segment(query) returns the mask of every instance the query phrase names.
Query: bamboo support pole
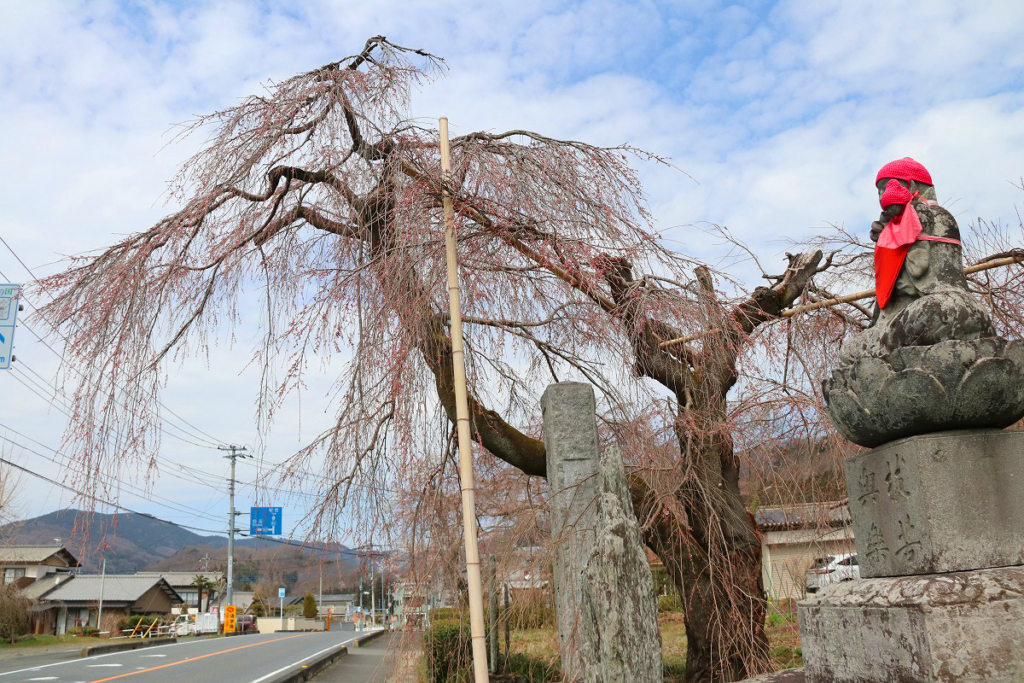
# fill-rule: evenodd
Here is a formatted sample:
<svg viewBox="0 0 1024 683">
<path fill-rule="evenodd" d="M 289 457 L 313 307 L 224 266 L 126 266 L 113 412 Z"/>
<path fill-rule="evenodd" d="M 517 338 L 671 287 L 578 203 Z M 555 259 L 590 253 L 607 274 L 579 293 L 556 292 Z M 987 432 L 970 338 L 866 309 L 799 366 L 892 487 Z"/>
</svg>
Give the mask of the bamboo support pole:
<svg viewBox="0 0 1024 683">
<path fill-rule="evenodd" d="M 485 636 L 482 589 L 475 509 L 475 491 L 471 447 L 471 437 L 465 369 L 453 202 L 449 189 L 451 168 L 447 118 L 440 118 L 440 139 L 443 186 L 443 204 L 448 288 L 450 300 L 450 313 L 453 367 L 455 388 L 462 505 L 469 599 L 474 678 L 475 683 L 488 683 L 489 679 Z"/>
<path fill-rule="evenodd" d="M 818 301 L 808 304 L 787 309 L 781 312 L 780 317 L 787 318 L 800 314 L 868 298 L 875 296 L 875 290 L 871 289 L 843 296 Z M 965 275 L 1014 264 L 1024 262 L 1024 254 L 1001 258 L 967 267 L 963 271 Z M 667 348 L 675 345 L 698 340 L 706 336 L 720 332 L 718 327 L 707 331 L 660 342 L 658 348 Z"/>
</svg>

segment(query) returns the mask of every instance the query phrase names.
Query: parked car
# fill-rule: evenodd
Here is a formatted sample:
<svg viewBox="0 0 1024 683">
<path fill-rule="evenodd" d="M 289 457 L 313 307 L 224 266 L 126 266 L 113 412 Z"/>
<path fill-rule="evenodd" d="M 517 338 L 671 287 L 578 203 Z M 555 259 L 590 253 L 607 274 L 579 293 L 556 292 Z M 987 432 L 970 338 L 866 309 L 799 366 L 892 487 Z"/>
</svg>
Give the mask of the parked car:
<svg viewBox="0 0 1024 683">
<path fill-rule="evenodd" d="M 816 559 L 813 566 L 807 572 L 805 578 L 805 585 L 808 593 L 814 593 L 824 586 L 844 581 L 849 581 L 861 578 L 858 560 L 856 553 L 851 554 L 829 555 Z"/>
</svg>

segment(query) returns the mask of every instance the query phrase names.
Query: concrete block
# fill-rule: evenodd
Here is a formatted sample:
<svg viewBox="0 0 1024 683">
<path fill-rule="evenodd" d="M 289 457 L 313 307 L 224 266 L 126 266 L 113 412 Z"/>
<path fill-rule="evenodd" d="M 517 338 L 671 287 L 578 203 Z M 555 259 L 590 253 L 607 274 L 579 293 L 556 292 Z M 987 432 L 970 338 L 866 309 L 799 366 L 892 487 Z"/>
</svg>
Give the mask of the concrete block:
<svg viewBox="0 0 1024 683">
<path fill-rule="evenodd" d="M 861 577 L 903 576 L 1024 565 L 1024 433 L 988 429 L 933 433 L 901 439 L 846 460 L 845 471 Z"/>
<path fill-rule="evenodd" d="M 798 610 L 806 679 L 812 683 L 920 682 L 1005 683 L 1024 681 L 1024 580 L 1024 567 L 1008 567 L 947 574 L 868 579 L 833 585 L 799 603 Z"/>
</svg>

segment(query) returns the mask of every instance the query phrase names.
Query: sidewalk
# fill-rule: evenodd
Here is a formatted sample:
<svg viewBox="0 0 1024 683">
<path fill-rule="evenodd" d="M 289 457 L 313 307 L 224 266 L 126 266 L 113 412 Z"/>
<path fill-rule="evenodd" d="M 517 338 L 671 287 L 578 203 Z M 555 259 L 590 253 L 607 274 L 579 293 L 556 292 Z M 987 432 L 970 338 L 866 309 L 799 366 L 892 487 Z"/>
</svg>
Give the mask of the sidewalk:
<svg viewBox="0 0 1024 683">
<path fill-rule="evenodd" d="M 348 655 L 340 659 L 332 666 L 311 680 L 320 683 L 415 683 L 416 677 L 415 666 L 419 656 L 419 646 L 422 636 L 419 632 L 405 633 L 397 632 L 390 635 L 381 636 L 361 648 L 350 648 Z"/>
</svg>

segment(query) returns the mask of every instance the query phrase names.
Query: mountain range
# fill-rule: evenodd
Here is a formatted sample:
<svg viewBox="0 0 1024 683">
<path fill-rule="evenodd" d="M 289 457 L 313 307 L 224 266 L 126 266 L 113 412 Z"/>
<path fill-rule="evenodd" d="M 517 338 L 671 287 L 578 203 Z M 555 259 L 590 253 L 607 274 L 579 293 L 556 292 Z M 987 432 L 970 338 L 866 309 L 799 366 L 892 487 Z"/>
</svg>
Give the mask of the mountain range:
<svg viewBox="0 0 1024 683">
<path fill-rule="evenodd" d="M 106 557 L 106 572 L 113 574 L 129 574 L 139 571 L 199 571 L 205 567 L 211 570 L 223 569 L 226 563 L 228 541 L 226 536 L 198 534 L 176 524 L 138 513 L 105 514 L 68 508 L 0 527 L 0 543 L 31 545 L 63 544 L 82 564 L 81 573 L 99 573 L 101 557 Z M 236 571 L 238 583 L 255 583 L 272 579 L 303 590 L 318 580 L 321 569 L 326 586 L 341 585 L 359 564 L 355 552 L 341 545 L 332 546 L 330 550 L 303 548 L 300 543 L 290 543 L 260 538 L 236 538 L 236 567 L 245 573 Z"/>
</svg>

